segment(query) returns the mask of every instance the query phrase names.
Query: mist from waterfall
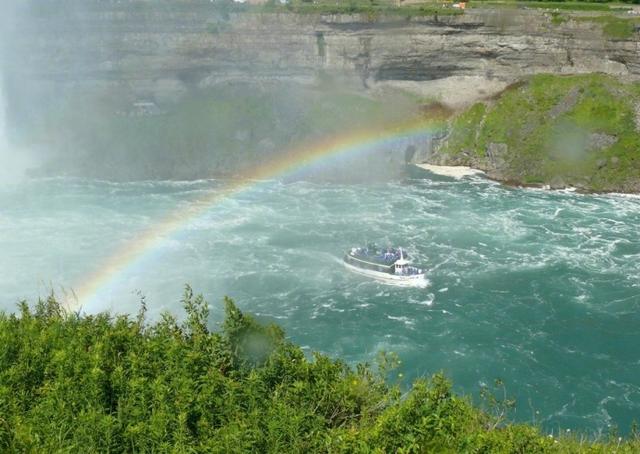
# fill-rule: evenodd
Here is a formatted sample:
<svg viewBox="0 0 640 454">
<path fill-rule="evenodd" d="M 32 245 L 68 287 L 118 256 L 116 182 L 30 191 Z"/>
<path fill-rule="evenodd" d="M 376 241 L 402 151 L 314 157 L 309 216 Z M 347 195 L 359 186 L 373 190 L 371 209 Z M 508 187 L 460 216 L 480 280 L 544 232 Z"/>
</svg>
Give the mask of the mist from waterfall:
<svg viewBox="0 0 640 454">
<path fill-rule="evenodd" d="M 6 110 L 4 96 L 4 92 L 2 84 L 0 84 L 0 181 L 4 181 L 8 177 L 8 173 L 9 149 L 6 137 Z M 6 172 L 7 176 L 4 176 Z"/>
<path fill-rule="evenodd" d="M 4 87 L 2 83 L 0 83 L 0 184 L 15 181 L 16 177 L 14 170 L 14 160 L 11 155 L 11 148 L 9 145 L 7 137 L 6 116 L 6 105 L 4 93 Z"/>
<path fill-rule="evenodd" d="M 13 146 L 10 141 L 7 123 L 7 116 L 8 106 L 5 95 L 5 88 L 3 83 L 0 83 L 0 184 L 16 183 L 23 179 L 26 170 L 33 166 L 33 161 L 31 157 L 24 149 Z M 3 71 L 0 67 L 0 77 Z"/>
</svg>

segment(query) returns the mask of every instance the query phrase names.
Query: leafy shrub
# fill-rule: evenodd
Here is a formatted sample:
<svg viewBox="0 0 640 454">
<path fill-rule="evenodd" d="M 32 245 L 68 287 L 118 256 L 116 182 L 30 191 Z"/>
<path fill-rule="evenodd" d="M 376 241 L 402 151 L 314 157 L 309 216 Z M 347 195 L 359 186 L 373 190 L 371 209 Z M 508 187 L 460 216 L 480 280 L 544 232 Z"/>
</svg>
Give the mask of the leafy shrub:
<svg viewBox="0 0 640 454">
<path fill-rule="evenodd" d="M 264 325 L 240 311 L 230 299 L 225 299 L 225 318 L 218 333 L 209 330 L 209 305 L 187 287 L 182 301 L 187 315 L 181 324 L 167 312 L 154 325 L 145 323 L 145 303 L 136 318 L 108 314 L 88 315 L 66 312 L 53 297 L 32 306 L 21 303 L 17 314 L 0 313 L 0 452 L 441 452 L 555 452 L 561 447 L 575 453 L 577 448 L 606 453 L 615 446 L 619 452 L 631 452 L 640 447 L 636 441 L 594 444 L 567 438 L 559 445 L 534 427 L 507 424 L 473 407 L 468 400 L 452 393 L 450 383 L 440 374 L 418 381 L 405 393 L 385 381 L 386 374 L 398 363 L 394 355 L 381 353 L 377 369 L 361 363 L 354 368 L 319 353 L 308 359 L 301 349 L 286 340 L 283 331 L 275 325 Z"/>
</svg>

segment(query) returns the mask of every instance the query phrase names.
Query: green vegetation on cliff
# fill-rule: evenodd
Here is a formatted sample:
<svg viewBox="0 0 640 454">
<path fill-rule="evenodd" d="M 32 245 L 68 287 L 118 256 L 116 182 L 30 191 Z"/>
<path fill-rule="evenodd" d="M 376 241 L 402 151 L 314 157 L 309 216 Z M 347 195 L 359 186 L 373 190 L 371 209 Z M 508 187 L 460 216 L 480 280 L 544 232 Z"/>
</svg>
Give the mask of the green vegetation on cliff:
<svg viewBox="0 0 640 454">
<path fill-rule="evenodd" d="M 527 184 L 549 184 L 554 187 L 575 186 L 584 190 L 637 192 L 640 188 L 640 84 L 626 84 L 606 75 L 592 74 L 571 76 L 538 75 L 511 87 L 494 100 L 476 104 L 453 119 L 451 123 L 451 133 L 431 160 L 443 163 L 466 164 L 486 170 L 493 178 Z"/>
<path fill-rule="evenodd" d="M 508 0 L 504 1 L 485 0 L 475 0 L 471 2 L 471 6 L 475 8 L 526 8 L 545 9 L 571 11 L 618 11 L 628 9 L 628 6 L 612 5 L 613 2 L 607 2 L 603 1 L 599 2 L 583 1 L 559 1 L 555 0 L 545 1 Z M 625 3 L 633 3 L 633 0 Z"/>
<path fill-rule="evenodd" d="M 638 452 L 640 442 L 634 433 L 629 441 L 614 437 L 594 443 L 571 435 L 556 440 L 532 426 L 505 423 L 502 411 L 509 402 L 489 397 L 489 413 L 474 408 L 468 399 L 454 395 L 447 380 L 440 374 L 416 381 L 404 394 L 398 384 L 388 384 L 401 375 L 394 372 L 395 356 L 381 353 L 377 367 L 361 364 L 354 368 L 318 353 L 309 358 L 300 348 L 287 341 L 280 327 L 261 324 L 239 310 L 229 299 L 225 300 L 225 318 L 218 333 L 209 330 L 209 305 L 187 287 L 183 301 L 187 316 L 182 324 L 166 312 L 156 324 L 145 323 L 145 304 L 135 319 L 105 313 L 91 316 L 65 312 L 53 297 L 32 307 L 21 302 L 18 314 L 0 313 L 0 452 L 410 452 L 593 452 Z"/>
<path fill-rule="evenodd" d="M 554 10 L 551 14 L 551 23 L 554 25 L 560 25 L 569 21 L 574 20 L 578 22 L 586 22 L 594 24 L 600 27 L 603 35 L 608 38 L 616 40 L 625 40 L 633 38 L 637 28 L 640 24 L 640 18 L 636 17 L 622 17 L 613 14 L 599 15 L 595 16 L 591 15 L 579 16 L 564 14 Z"/>
<path fill-rule="evenodd" d="M 640 24 L 640 18 L 625 18 L 609 15 L 603 15 L 605 16 L 585 17 L 576 18 L 576 20 L 589 22 L 600 25 L 605 36 L 615 39 L 631 39 L 636 31 L 636 27 Z"/>
<path fill-rule="evenodd" d="M 293 0 L 281 5 L 279 1 L 269 1 L 254 10 L 264 12 L 292 12 L 304 14 L 365 14 L 369 20 L 374 21 L 380 16 L 402 16 L 408 18 L 426 16 L 461 15 L 465 11 L 450 6 L 454 2 L 445 3 L 433 1 L 427 1 L 416 3 L 403 4 L 393 0 L 350 0 L 346 1 L 324 0 Z"/>
</svg>

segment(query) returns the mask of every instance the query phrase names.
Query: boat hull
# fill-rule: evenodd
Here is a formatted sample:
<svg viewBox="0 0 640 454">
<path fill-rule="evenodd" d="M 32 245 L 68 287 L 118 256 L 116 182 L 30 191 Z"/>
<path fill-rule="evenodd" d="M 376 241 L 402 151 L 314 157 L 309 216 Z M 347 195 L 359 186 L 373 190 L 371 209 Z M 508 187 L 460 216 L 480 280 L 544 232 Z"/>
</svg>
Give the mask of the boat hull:
<svg viewBox="0 0 640 454">
<path fill-rule="evenodd" d="M 386 284 L 407 287 L 418 287 L 423 288 L 428 285 L 428 281 L 426 278 L 424 273 L 412 275 L 399 275 L 361 268 L 353 265 L 345 261 L 342 261 L 347 269 L 355 273 L 375 279 Z"/>
</svg>

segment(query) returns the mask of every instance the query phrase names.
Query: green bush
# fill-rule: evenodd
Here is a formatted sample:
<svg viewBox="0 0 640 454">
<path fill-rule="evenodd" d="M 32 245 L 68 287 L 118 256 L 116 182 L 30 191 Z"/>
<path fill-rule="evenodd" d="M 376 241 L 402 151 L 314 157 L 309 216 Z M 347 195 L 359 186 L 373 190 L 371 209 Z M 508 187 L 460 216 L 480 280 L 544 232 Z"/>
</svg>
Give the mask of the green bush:
<svg viewBox="0 0 640 454">
<path fill-rule="evenodd" d="M 136 318 L 109 314 L 87 315 L 66 312 L 53 297 L 31 306 L 21 302 L 18 314 L 0 313 L 0 452 L 444 452 L 608 452 L 615 446 L 619 452 L 632 452 L 640 447 L 637 441 L 589 443 L 572 438 L 554 441 L 534 427 L 508 424 L 473 407 L 468 400 L 452 393 L 450 383 L 440 374 L 418 381 L 405 393 L 384 379 L 397 362 L 394 355 L 381 354 L 376 368 L 361 363 L 354 368 L 316 352 L 310 359 L 298 347 L 287 341 L 282 330 L 274 325 L 264 325 L 239 310 L 231 300 L 225 299 L 225 317 L 219 332 L 210 331 L 209 305 L 187 287 L 183 300 L 186 316 L 182 324 L 167 312 L 154 324 L 145 323 L 145 302 Z"/>
<path fill-rule="evenodd" d="M 567 17 L 555 11 L 551 13 L 551 23 L 554 25 L 559 25 L 568 21 Z"/>
</svg>

